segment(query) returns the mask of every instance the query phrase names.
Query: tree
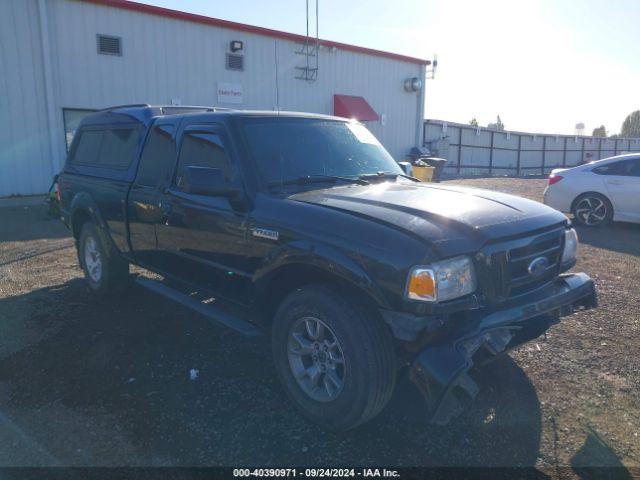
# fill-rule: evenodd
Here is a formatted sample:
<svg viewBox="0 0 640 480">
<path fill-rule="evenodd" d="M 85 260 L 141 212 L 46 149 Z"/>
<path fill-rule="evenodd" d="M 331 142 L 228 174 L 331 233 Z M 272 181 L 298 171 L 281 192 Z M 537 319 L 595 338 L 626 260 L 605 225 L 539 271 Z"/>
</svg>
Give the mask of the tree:
<svg viewBox="0 0 640 480">
<path fill-rule="evenodd" d="M 497 117 L 496 123 L 492 123 L 488 124 L 488 128 L 491 129 L 500 131 L 504 131 L 504 125 L 500 118 L 499 114 Z"/>
<path fill-rule="evenodd" d="M 476 127 L 477 127 L 480 125 L 475 117 L 469 121 L 469 125 Z"/>
<path fill-rule="evenodd" d="M 620 137 L 635 138 L 640 137 L 640 110 L 636 110 L 627 116 L 623 123 L 621 128 Z"/>
<path fill-rule="evenodd" d="M 592 136 L 595 137 L 607 137 L 607 133 L 604 125 L 601 125 L 601 126 L 594 129 L 592 133 Z"/>
</svg>

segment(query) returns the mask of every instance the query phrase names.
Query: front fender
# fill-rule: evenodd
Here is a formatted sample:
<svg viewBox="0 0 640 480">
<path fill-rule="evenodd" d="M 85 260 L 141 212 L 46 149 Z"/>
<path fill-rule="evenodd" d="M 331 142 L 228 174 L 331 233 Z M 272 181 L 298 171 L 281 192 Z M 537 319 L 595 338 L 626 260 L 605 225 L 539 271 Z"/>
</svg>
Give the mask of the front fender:
<svg viewBox="0 0 640 480">
<path fill-rule="evenodd" d="M 254 283 L 258 291 L 264 290 L 283 268 L 294 265 L 315 268 L 327 274 L 343 279 L 363 291 L 377 302 L 380 308 L 389 308 L 389 303 L 379 287 L 356 260 L 335 248 L 325 245 L 307 241 L 295 241 L 283 245 L 273 251 L 266 257 L 254 276 Z"/>
</svg>

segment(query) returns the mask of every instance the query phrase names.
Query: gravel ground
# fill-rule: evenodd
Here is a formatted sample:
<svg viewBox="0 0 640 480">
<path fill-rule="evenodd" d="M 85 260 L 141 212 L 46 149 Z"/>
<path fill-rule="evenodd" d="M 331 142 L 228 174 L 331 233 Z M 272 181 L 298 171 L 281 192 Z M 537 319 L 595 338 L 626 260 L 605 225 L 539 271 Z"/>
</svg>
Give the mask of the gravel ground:
<svg viewBox="0 0 640 480">
<path fill-rule="evenodd" d="M 529 466 L 577 475 L 587 466 L 640 466 L 640 225 L 617 224 L 602 230 L 578 230 L 582 242 L 577 270 L 588 272 L 598 283 L 601 307 L 566 318 L 543 337 L 487 366 L 478 373 L 481 390 L 476 402 L 445 428 L 425 424 L 422 400 L 410 382 L 402 380 L 388 408 L 375 421 L 354 431 L 338 435 L 322 432 L 299 416 L 285 398 L 275 378 L 266 341 L 244 338 L 138 287 L 114 300 L 97 300 L 87 294 L 67 230 L 57 221 L 45 219 L 39 207 L 0 207 L 0 401 L 0 466 L 74 465 L 83 466 L 325 465 Z M 450 181 L 540 199 L 546 181 L 499 178 Z M 198 369 L 198 378 L 190 380 L 190 369 Z"/>
</svg>

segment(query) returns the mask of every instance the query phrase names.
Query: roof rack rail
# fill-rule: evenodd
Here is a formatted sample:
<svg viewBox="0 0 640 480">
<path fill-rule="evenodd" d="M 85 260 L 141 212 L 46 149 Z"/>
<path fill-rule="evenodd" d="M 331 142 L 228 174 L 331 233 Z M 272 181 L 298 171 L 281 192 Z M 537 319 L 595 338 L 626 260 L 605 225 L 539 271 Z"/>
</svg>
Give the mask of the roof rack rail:
<svg viewBox="0 0 640 480">
<path fill-rule="evenodd" d="M 198 110 L 210 112 L 223 111 L 232 111 L 233 109 L 221 107 L 211 106 L 196 106 L 190 105 L 186 106 L 178 105 L 169 105 L 165 106 L 159 106 L 160 110 L 164 113 L 164 111 L 172 109 L 177 110 Z"/>
<path fill-rule="evenodd" d="M 117 109 L 125 108 L 146 107 L 150 107 L 150 105 L 145 103 L 142 103 L 138 104 L 127 104 L 112 106 L 98 110 L 98 112 L 109 111 Z"/>
</svg>

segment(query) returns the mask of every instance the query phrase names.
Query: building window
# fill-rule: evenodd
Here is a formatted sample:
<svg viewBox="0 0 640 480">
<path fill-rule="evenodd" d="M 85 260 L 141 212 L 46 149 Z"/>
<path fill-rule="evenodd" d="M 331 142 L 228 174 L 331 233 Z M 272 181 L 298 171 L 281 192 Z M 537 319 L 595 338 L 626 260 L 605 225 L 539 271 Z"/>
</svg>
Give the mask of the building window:
<svg viewBox="0 0 640 480">
<path fill-rule="evenodd" d="M 99 54 L 122 56 L 122 43 L 120 37 L 98 34 L 97 37 L 97 48 Z"/>
<path fill-rule="evenodd" d="M 74 135 L 82 119 L 87 115 L 97 110 L 83 109 L 63 109 L 63 116 L 65 135 L 65 140 L 67 152 L 69 151 Z"/>
</svg>

